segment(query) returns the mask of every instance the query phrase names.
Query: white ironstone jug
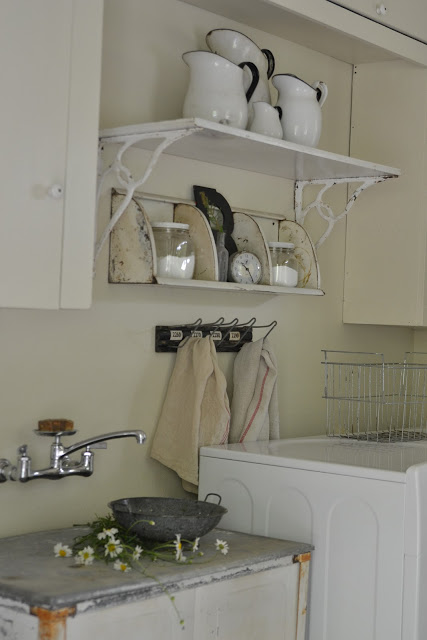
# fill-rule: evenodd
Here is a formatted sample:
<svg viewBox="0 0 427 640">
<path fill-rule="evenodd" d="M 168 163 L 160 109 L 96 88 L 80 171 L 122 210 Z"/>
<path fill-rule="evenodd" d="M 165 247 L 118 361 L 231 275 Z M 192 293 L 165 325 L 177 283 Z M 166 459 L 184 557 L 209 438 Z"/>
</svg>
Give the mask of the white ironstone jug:
<svg viewBox="0 0 427 640">
<path fill-rule="evenodd" d="M 253 94 L 249 101 L 249 124 L 253 116 L 252 104 L 258 101 L 271 103 L 271 97 L 269 85 L 269 80 L 274 71 L 275 65 L 275 60 L 271 51 L 267 49 L 260 49 L 257 44 L 244 34 L 234 30 L 228 29 L 215 29 L 206 34 L 206 43 L 211 51 L 228 59 L 238 65 L 243 62 L 251 62 L 256 65 L 259 73 L 259 81 Z M 246 91 L 251 83 L 251 74 L 245 70 L 244 83 L 244 87 Z"/>
<path fill-rule="evenodd" d="M 328 89 L 324 82 L 318 81 L 311 85 L 291 74 L 278 74 L 272 77 L 272 84 L 279 91 L 278 104 L 282 110 L 282 118 L 283 140 L 316 148 L 320 138 L 322 126 L 322 113 L 321 109 L 328 95 Z"/>
<path fill-rule="evenodd" d="M 282 137 L 281 112 L 281 107 L 274 107 L 270 104 L 262 101 L 253 102 L 253 119 L 248 129 L 253 132 L 270 137 L 281 139 Z"/>
<path fill-rule="evenodd" d="M 211 52 L 203 51 L 191 51 L 183 54 L 182 58 L 190 70 L 190 80 L 183 106 L 183 117 L 198 117 L 234 127 L 244 129 L 248 119 L 248 103 L 258 83 L 259 76 L 256 66 L 250 62 L 243 62 L 237 65 L 225 58 Z M 244 74 L 243 67 L 248 67 L 252 75 L 252 81 L 247 91 L 244 90 Z"/>
</svg>

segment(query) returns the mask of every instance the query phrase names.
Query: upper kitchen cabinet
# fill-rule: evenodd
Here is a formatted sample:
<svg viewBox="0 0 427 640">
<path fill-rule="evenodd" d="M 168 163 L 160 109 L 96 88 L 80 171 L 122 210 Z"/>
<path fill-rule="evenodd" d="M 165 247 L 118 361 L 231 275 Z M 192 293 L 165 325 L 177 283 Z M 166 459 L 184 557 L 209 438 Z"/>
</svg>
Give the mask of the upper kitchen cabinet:
<svg viewBox="0 0 427 640">
<path fill-rule="evenodd" d="M 0 273 L 0 307 L 53 309 L 60 308 L 87 308 L 91 302 L 95 218 L 97 151 L 103 0 L 38 0 L 32 3 L 25 0 L 2 0 L 0 7 L 1 36 L 0 41 L 2 104 L 0 131 L 3 152 L 1 156 Z"/>
<path fill-rule="evenodd" d="M 354 70 L 351 143 L 351 153 L 372 159 L 378 156 L 386 161 L 398 163 L 401 173 L 398 181 L 390 180 L 363 194 L 357 204 L 357 208 L 347 220 L 347 229 L 343 320 L 348 323 L 415 326 L 427 326 L 427 272 L 426 265 L 427 217 L 426 213 L 427 189 L 427 70 L 400 62 L 359 65 Z M 365 96 L 372 96 L 372 101 Z"/>
<path fill-rule="evenodd" d="M 427 53 L 425 28 L 427 16 L 427 5 L 424 0 L 382 0 L 346 0 L 337 3 L 329 0 L 181 0 L 188 3 L 286 39 L 352 64 L 400 59 L 406 60 L 427 66 Z M 385 14 L 381 15 L 377 14 L 377 5 L 380 12 L 385 5 Z"/>
<path fill-rule="evenodd" d="M 427 21 L 427 3 L 423 0 L 407 0 L 403 3 L 402 0 L 344 0 L 340 1 L 328 0 L 329 2 L 346 8 L 381 24 L 416 39 L 427 44 L 427 33 L 426 29 Z"/>
</svg>

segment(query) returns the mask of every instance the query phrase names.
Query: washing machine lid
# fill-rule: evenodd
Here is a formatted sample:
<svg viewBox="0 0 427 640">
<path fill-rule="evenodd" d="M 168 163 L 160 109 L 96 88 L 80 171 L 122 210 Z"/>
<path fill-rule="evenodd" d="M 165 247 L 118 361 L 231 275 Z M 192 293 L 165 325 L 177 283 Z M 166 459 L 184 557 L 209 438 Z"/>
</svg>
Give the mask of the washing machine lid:
<svg viewBox="0 0 427 640">
<path fill-rule="evenodd" d="M 200 451 L 201 456 L 237 460 L 255 463 L 304 469 L 388 480 L 398 482 L 406 482 L 405 475 L 408 468 L 418 464 L 427 464 L 427 443 L 422 442 L 404 443 L 387 443 L 365 442 L 323 436 L 315 437 L 285 439 L 270 441 L 202 447 Z"/>
</svg>

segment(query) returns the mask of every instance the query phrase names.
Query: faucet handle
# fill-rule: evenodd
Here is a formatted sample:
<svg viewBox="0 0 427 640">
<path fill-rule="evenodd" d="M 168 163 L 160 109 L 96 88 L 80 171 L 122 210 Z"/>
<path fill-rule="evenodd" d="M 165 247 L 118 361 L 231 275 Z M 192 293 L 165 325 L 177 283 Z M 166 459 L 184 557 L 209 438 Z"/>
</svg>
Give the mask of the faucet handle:
<svg viewBox="0 0 427 640">
<path fill-rule="evenodd" d="M 0 461 L 0 483 L 6 482 L 11 469 L 11 464 L 9 460 L 7 459 L 1 458 Z"/>
<path fill-rule="evenodd" d="M 25 445 L 22 445 L 18 448 L 17 453 L 21 456 L 27 456 L 27 451 L 28 445 L 24 444 Z"/>
</svg>

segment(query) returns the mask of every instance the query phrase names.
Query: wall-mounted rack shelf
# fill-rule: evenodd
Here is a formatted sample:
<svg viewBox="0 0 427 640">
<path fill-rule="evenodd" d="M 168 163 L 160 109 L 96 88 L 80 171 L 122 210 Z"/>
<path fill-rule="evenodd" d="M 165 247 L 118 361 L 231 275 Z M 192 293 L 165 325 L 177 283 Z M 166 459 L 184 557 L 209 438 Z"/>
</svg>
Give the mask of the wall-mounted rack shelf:
<svg viewBox="0 0 427 640">
<path fill-rule="evenodd" d="M 124 284 L 145 284 L 203 290 L 255 292 L 272 295 L 296 293 L 306 295 L 322 295 L 318 265 L 314 246 L 304 228 L 293 221 L 275 219 L 274 225 L 276 240 L 293 242 L 295 246 L 295 257 L 298 263 L 298 287 L 274 286 L 271 258 L 265 235 L 255 219 L 249 214 L 237 211 L 233 212 L 233 229 L 231 236 L 238 250 L 247 250 L 255 254 L 261 262 L 262 280 L 257 284 L 245 284 L 219 281 L 218 260 L 215 240 L 210 225 L 203 213 L 196 206 L 185 203 L 163 202 L 159 197 L 154 201 L 142 193 L 134 193 L 131 201 L 111 231 L 110 242 L 109 282 Z M 158 273 L 157 256 L 151 223 L 159 219 L 158 203 L 162 205 L 160 209 L 161 221 L 166 220 L 188 224 L 190 237 L 195 249 L 195 269 L 192 279 L 171 278 Z M 111 198 L 111 215 L 113 219 L 127 196 L 112 189 Z"/>
<path fill-rule="evenodd" d="M 162 152 L 170 155 L 292 180 L 299 181 L 339 178 L 363 178 L 396 177 L 401 174 L 398 169 L 353 158 L 268 137 L 248 131 L 234 128 L 197 118 L 191 118 L 126 126 L 100 131 L 100 144 L 108 144 L 115 143 L 153 151 L 157 148 L 159 139 L 171 137 L 171 145 Z"/>
<path fill-rule="evenodd" d="M 321 289 L 293 288 L 281 286 L 239 284 L 228 282 L 216 282 L 196 280 L 176 280 L 169 278 L 156 277 L 157 283 L 164 286 L 179 287 L 203 290 L 212 290 L 236 292 L 241 291 L 256 293 L 275 295 L 289 294 L 306 295 L 314 295 L 321 296 L 325 294 Z"/>
<path fill-rule="evenodd" d="M 144 185 L 162 154 L 194 160 L 291 180 L 295 182 L 295 207 L 296 221 L 302 224 L 309 210 L 315 208 L 320 216 L 328 222 L 328 228 L 317 245 L 324 241 L 337 221 L 347 214 L 362 191 L 374 184 L 401 175 L 398 169 L 276 139 L 197 118 L 175 120 L 134 125 L 100 131 L 100 149 L 113 144 L 118 147 L 114 160 L 101 174 L 98 199 L 102 190 L 105 178 L 110 174 L 114 174 L 119 187 L 125 190 L 125 197 L 112 216 L 109 224 L 102 235 L 95 251 L 95 262 L 103 245 L 132 200 L 134 193 Z M 319 277 L 316 289 L 294 289 L 286 291 L 284 287 L 274 287 L 267 285 L 252 285 L 250 289 L 225 283 L 211 282 L 202 285 L 200 280 L 172 284 L 178 286 L 232 290 L 254 290 L 270 294 L 287 293 L 299 293 L 322 295 Z M 335 215 L 322 198 L 326 191 L 338 183 L 354 183 L 358 185 L 350 196 L 343 211 Z M 152 153 L 151 159 L 143 175 L 137 179 L 133 178 L 124 161 L 125 152 L 131 147 L 143 149 Z M 314 203 L 304 208 L 302 194 L 305 187 L 314 183 L 324 185 Z M 173 285 L 158 278 L 157 283 Z"/>
</svg>

